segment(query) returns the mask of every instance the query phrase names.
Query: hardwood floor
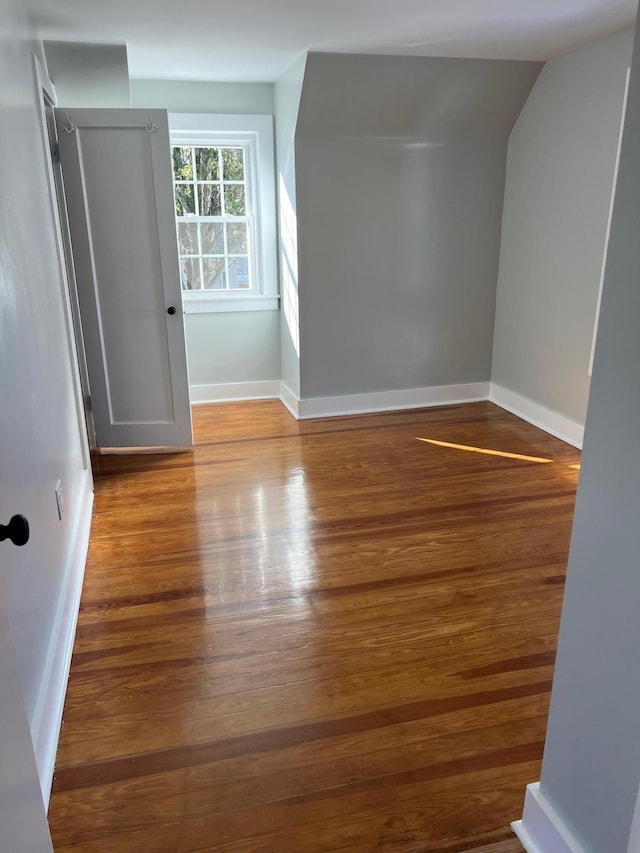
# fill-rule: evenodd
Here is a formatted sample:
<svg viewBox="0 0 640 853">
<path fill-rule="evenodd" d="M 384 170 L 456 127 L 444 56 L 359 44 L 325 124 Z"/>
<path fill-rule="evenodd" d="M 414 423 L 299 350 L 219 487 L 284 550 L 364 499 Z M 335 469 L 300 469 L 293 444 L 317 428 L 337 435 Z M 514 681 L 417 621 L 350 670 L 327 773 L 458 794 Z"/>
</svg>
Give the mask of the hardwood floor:
<svg viewBox="0 0 640 853">
<path fill-rule="evenodd" d="M 481 848 L 475 848 L 472 850 L 466 852 L 468 853 L 524 853 L 524 850 L 516 838 L 512 840 L 484 846 Z"/>
<path fill-rule="evenodd" d="M 525 786 L 539 776 L 580 453 L 489 403 L 296 423 L 278 401 L 195 407 L 196 452 L 189 455 L 101 457 L 90 550 L 50 811 L 55 850 L 79 853 L 186 853 L 190 851 L 236 853 L 403 852 L 455 853 L 512 838 L 508 823 L 520 816 Z M 539 459 L 477 453 L 474 447 Z"/>
</svg>

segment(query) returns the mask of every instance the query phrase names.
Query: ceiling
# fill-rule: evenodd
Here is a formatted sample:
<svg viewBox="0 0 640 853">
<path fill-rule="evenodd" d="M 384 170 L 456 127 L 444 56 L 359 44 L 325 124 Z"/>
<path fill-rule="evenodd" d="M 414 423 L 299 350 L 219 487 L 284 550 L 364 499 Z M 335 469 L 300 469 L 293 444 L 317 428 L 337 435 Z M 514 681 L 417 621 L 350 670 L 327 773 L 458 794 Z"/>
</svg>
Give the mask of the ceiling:
<svg viewBox="0 0 640 853">
<path fill-rule="evenodd" d="M 407 55 L 546 60 L 593 37 L 619 29 L 634 22 L 638 0 L 393 0 L 218 0 L 27 0 L 40 37 L 51 40 L 127 43 L 130 73 L 133 78 L 234 81 L 272 81 L 278 79 L 299 55 L 306 50 Z"/>
</svg>

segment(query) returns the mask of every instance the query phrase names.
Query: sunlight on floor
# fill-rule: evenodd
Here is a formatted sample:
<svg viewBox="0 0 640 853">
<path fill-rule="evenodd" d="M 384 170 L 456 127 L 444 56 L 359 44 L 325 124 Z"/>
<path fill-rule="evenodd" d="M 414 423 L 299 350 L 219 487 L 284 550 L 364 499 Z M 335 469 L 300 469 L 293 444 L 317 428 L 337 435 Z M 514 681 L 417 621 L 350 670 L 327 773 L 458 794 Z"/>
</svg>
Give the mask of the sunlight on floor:
<svg viewBox="0 0 640 853">
<path fill-rule="evenodd" d="M 554 461 L 550 459 L 535 457 L 507 452 L 457 444 L 418 437 L 417 440 L 437 446 L 447 448 L 488 455 L 508 458 L 537 463 L 550 463 Z"/>
</svg>

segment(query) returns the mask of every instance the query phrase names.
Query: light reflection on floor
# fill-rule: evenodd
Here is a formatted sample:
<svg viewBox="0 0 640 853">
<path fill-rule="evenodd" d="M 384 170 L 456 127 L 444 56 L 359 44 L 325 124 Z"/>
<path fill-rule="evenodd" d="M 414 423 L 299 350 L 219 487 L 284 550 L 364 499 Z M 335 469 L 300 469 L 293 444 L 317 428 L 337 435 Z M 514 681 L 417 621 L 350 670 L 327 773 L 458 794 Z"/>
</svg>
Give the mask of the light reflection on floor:
<svg viewBox="0 0 640 853">
<path fill-rule="evenodd" d="M 289 576 L 289 586 L 291 590 L 303 590 L 307 588 L 314 573 L 315 567 L 310 541 L 309 520 L 311 515 L 308 498 L 304 470 L 299 468 L 291 471 L 288 477 L 286 485 L 286 500 L 288 521 L 291 527 L 288 536 L 287 559 L 287 568 Z"/>
</svg>

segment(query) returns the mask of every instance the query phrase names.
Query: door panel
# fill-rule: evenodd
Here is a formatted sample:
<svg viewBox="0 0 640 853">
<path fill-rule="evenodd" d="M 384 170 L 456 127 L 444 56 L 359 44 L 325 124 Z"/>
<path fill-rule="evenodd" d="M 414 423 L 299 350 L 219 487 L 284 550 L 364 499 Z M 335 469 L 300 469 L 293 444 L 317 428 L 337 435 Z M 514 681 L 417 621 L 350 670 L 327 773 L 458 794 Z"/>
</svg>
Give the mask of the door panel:
<svg viewBox="0 0 640 853">
<path fill-rule="evenodd" d="M 100 110 L 55 110 L 70 225 L 98 447 L 190 446 L 192 438 L 184 330 L 174 213 L 167 113 L 160 111 Z M 178 310 L 169 315 L 170 306 Z"/>
<path fill-rule="evenodd" d="M 86 198 L 97 201 L 91 208 L 91 234 L 95 268 L 100 271 L 96 284 L 96 298 L 101 327 L 107 396 L 111 421 L 119 425 L 138 420 L 166 422 L 174 419 L 163 291 L 156 284 L 162 281 L 156 211 L 148 202 L 153 196 L 153 174 L 148 153 L 149 135 L 135 130 L 123 133 L 121 129 L 90 129 L 83 130 L 82 151 Z M 132 369 L 143 373 L 136 384 L 128 381 Z M 126 215 L 113 214 L 126 205 Z"/>
</svg>

